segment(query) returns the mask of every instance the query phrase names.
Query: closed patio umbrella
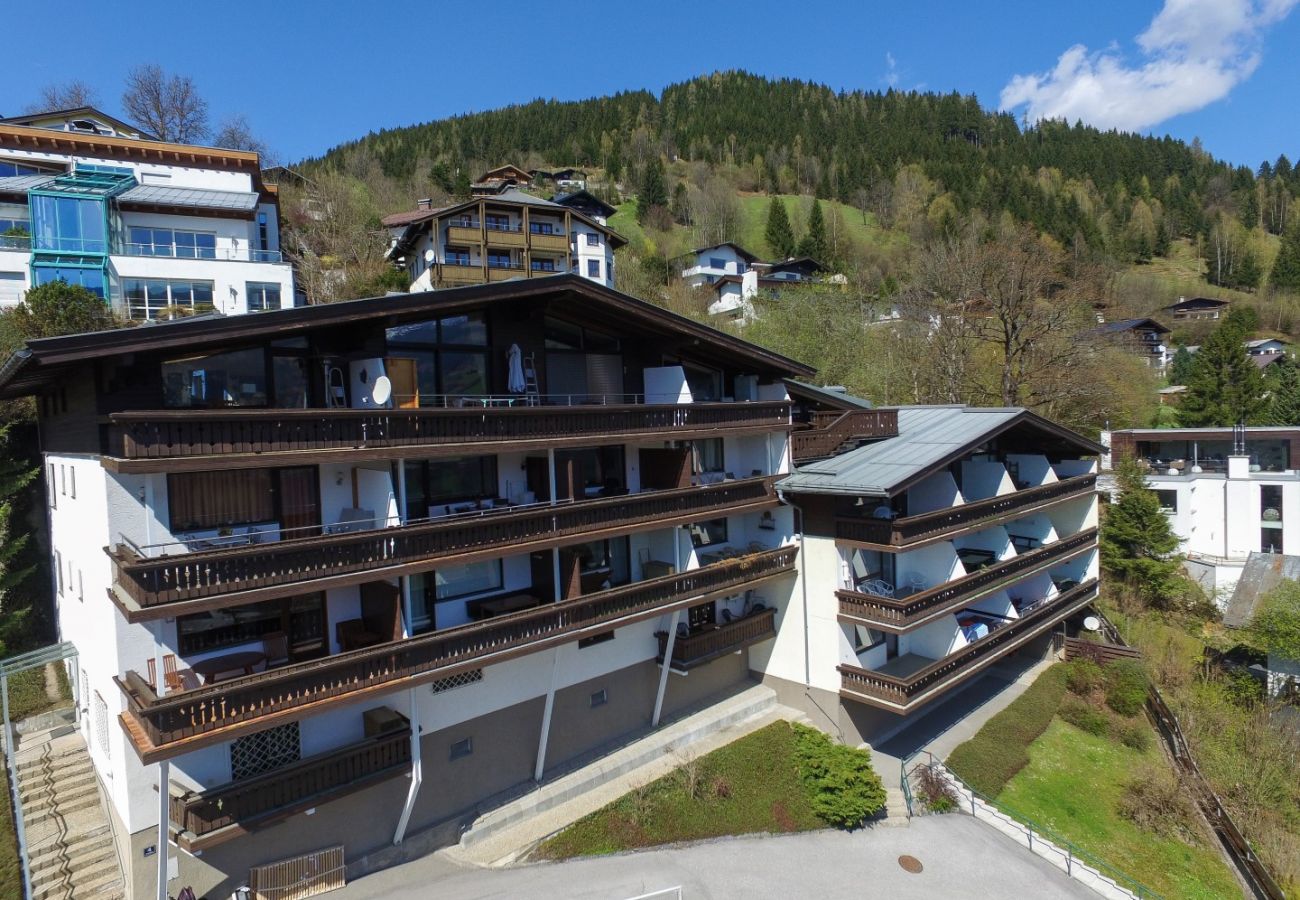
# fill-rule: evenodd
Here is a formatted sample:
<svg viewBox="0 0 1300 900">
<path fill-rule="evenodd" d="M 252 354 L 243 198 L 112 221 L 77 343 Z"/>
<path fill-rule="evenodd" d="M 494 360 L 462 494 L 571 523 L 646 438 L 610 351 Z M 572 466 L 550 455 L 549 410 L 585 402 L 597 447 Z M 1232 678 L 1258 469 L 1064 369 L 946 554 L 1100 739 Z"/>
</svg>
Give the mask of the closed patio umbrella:
<svg viewBox="0 0 1300 900">
<path fill-rule="evenodd" d="M 509 391 L 513 393 L 524 393 L 526 388 L 522 364 L 522 353 L 517 343 L 511 345 L 508 351 L 508 363 L 509 367 L 508 386 Z"/>
</svg>

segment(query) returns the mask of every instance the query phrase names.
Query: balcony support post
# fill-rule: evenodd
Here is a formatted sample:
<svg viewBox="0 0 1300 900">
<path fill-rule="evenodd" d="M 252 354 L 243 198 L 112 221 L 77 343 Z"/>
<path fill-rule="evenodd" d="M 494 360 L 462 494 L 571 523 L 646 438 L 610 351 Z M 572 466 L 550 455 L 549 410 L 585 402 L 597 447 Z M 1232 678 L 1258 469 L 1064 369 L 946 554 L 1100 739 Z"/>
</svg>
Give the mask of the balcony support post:
<svg viewBox="0 0 1300 900">
<path fill-rule="evenodd" d="M 158 697 L 164 697 L 166 689 L 166 683 L 163 665 L 162 641 L 162 633 L 164 625 L 163 620 L 155 620 L 151 625 L 150 630 L 154 639 L 154 674 L 155 682 L 153 689 Z"/>
<path fill-rule="evenodd" d="M 545 699 L 538 750 L 535 764 L 534 781 L 540 782 L 543 776 L 551 723 L 552 719 L 558 672 L 558 660 L 562 644 L 556 647 L 552 654 L 551 676 L 547 693 Z"/>
<path fill-rule="evenodd" d="M 417 688 L 412 687 L 408 691 L 411 752 L 411 781 L 407 798 L 394 833 L 393 844 L 398 846 L 402 843 L 422 782 L 421 729 Z"/>
<path fill-rule="evenodd" d="M 664 658 L 661 668 L 660 677 L 652 719 L 652 728 L 657 728 L 660 722 L 668 677 L 671 667 L 677 633 L 677 628 L 681 618 L 681 609 L 676 609 L 672 614 L 669 625 Z"/>
<path fill-rule="evenodd" d="M 157 900 L 169 900 L 168 885 L 169 831 L 169 775 L 170 761 L 164 758 L 158 765 L 159 819 L 157 837 L 157 889 L 156 894 Z"/>
</svg>

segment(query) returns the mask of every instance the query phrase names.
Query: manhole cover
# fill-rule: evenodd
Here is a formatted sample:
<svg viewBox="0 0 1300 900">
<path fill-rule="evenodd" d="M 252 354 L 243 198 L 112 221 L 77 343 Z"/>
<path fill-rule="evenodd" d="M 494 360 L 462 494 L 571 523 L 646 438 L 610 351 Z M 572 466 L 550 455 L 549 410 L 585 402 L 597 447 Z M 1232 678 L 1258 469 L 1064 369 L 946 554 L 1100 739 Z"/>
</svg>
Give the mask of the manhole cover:
<svg viewBox="0 0 1300 900">
<path fill-rule="evenodd" d="M 921 862 L 913 856 L 907 855 L 903 855 L 898 858 L 899 865 L 907 872 L 913 874 L 918 874 L 922 872 L 923 866 Z"/>
</svg>

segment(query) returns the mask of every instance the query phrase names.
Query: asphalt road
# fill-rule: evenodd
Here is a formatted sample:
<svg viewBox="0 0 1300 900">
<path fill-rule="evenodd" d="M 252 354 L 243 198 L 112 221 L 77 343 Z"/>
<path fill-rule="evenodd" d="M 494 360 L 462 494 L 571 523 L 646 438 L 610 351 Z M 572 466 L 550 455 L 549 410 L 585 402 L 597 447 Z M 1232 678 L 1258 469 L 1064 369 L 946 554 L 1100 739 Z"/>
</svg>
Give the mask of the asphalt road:
<svg viewBox="0 0 1300 900">
<path fill-rule="evenodd" d="M 464 868 L 437 854 L 373 874 L 330 895 L 338 900 L 453 898 L 457 900 L 560 898 L 567 900 L 625 900 L 680 885 L 682 900 L 782 900 L 805 897 L 827 900 L 879 897 L 900 900 L 943 898 L 1033 898 L 1037 900 L 1097 897 L 1087 888 L 983 824 L 963 815 L 917 818 L 906 828 L 876 828 L 851 834 L 829 831 L 790 836 L 731 838 L 691 846 L 558 863 L 545 863 L 501 869 Z M 924 867 L 919 874 L 906 873 L 897 860 L 905 854 L 915 857 Z"/>
</svg>

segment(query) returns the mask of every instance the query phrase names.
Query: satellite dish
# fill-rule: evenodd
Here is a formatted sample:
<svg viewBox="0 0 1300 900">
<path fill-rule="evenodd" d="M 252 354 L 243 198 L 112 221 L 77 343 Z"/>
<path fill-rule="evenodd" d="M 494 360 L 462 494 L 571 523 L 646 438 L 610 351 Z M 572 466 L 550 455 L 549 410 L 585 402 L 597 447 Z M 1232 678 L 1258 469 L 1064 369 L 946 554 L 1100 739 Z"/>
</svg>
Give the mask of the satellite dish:
<svg viewBox="0 0 1300 900">
<path fill-rule="evenodd" d="M 432 248 L 425 250 L 424 257 L 424 261 L 428 264 L 432 264 L 435 260 L 436 256 L 434 250 Z"/>
<path fill-rule="evenodd" d="M 374 381 L 372 392 L 372 399 L 375 404 L 379 406 L 383 406 L 388 403 L 392 393 L 392 389 L 391 380 L 385 375 L 379 375 Z"/>
<path fill-rule="evenodd" d="M 1089 616 L 1084 619 L 1083 626 L 1087 631 L 1099 631 L 1101 623 L 1099 619 L 1094 616 Z"/>
</svg>

